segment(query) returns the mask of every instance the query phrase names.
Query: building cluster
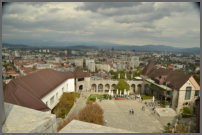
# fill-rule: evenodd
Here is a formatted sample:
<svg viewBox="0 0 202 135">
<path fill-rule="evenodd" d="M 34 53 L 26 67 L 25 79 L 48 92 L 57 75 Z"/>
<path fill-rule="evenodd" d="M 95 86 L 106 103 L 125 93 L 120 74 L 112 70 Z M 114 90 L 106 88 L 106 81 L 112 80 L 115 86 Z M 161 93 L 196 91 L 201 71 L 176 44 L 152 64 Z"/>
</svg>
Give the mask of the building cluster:
<svg viewBox="0 0 202 135">
<path fill-rule="evenodd" d="M 54 50 L 48 49 L 30 50 L 32 49 L 19 50 L 5 49 L 4 47 L 2 57 L 2 69 L 4 101 L 8 103 L 33 109 L 44 112 L 51 112 L 58 103 L 60 98 L 64 92 L 76 92 L 87 91 L 89 92 L 116 95 L 121 94 L 120 90 L 116 89 L 116 86 L 121 78 L 125 79 L 129 86 L 129 90 L 126 95 L 132 94 L 139 95 L 141 94 L 154 97 L 159 101 L 168 103 L 167 105 L 178 113 L 184 107 L 189 107 L 194 110 L 200 96 L 200 84 L 197 82 L 192 73 L 196 74 L 200 73 L 200 64 L 197 60 L 201 58 L 196 55 L 190 55 L 166 53 L 155 53 L 141 52 L 106 50 L 95 50 L 91 51 L 85 50 L 81 51 L 77 50 Z M 173 58 L 178 58 L 182 57 L 184 60 L 173 60 Z"/>
<path fill-rule="evenodd" d="M 42 69 L 52 69 L 63 72 L 70 71 L 74 71 L 74 67 L 81 67 L 85 71 L 90 72 L 94 78 L 98 78 L 107 79 L 113 77 L 108 73 L 111 71 L 116 72 L 120 71 L 131 72 L 135 71 L 138 68 L 142 68 L 147 65 L 149 60 L 155 60 L 155 64 L 158 68 L 162 68 L 171 70 L 175 71 L 176 70 L 183 72 L 187 74 L 193 73 L 197 73 L 200 69 L 200 59 L 199 55 L 177 53 L 177 54 L 165 52 L 158 53 L 154 52 L 137 52 L 124 50 L 104 49 L 92 49 L 88 50 L 84 49 L 50 49 L 45 48 L 39 49 L 22 49 L 2 48 L 2 56 L 3 60 L 2 65 L 3 65 L 2 69 L 3 77 L 4 82 L 8 83 L 10 80 L 19 76 L 24 76 Z M 104 73 L 106 75 L 101 75 Z"/>
</svg>

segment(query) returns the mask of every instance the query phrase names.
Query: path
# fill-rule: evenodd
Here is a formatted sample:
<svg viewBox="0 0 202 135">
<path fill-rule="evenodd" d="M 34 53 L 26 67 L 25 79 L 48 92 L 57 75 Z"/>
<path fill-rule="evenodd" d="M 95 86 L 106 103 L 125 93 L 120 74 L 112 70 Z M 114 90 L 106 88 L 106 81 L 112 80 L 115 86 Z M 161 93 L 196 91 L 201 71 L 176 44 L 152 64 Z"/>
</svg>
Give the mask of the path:
<svg viewBox="0 0 202 135">
<path fill-rule="evenodd" d="M 86 101 L 88 97 L 90 94 L 89 92 L 82 92 L 80 96 L 81 97 L 77 99 L 77 101 L 71 110 L 72 111 L 68 114 L 72 114 L 77 115 L 80 110 L 85 107 L 86 103 Z"/>
</svg>

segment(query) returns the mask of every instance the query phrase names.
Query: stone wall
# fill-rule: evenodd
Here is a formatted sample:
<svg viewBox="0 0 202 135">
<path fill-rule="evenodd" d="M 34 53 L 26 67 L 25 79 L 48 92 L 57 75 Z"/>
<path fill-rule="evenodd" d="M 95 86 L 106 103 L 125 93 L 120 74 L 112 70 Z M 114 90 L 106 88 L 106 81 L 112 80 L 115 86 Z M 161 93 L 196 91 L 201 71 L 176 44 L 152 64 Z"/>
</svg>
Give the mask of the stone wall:
<svg viewBox="0 0 202 135">
<path fill-rule="evenodd" d="M 4 124 L 3 123 L 2 132 L 5 133 L 56 133 L 57 131 L 57 129 L 56 116 L 52 114 L 49 114 L 49 112 L 43 112 L 28 108 L 12 104 L 8 103 L 5 103 L 5 108 L 6 120 Z"/>
</svg>

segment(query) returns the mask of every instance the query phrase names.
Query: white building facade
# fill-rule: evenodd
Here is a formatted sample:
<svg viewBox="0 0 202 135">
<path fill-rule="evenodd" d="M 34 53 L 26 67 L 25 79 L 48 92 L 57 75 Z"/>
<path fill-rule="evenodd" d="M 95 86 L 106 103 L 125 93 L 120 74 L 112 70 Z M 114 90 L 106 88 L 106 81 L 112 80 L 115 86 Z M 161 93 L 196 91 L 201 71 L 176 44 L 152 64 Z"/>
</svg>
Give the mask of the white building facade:
<svg viewBox="0 0 202 135">
<path fill-rule="evenodd" d="M 41 99 L 50 109 L 52 109 L 56 106 L 59 101 L 60 98 L 64 92 L 74 92 L 75 89 L 74 82 L 75 84 L 74 79 L 68 79 L 66 80 L 61 84 L 54 89 L 49 93 Z"/>
</svg>

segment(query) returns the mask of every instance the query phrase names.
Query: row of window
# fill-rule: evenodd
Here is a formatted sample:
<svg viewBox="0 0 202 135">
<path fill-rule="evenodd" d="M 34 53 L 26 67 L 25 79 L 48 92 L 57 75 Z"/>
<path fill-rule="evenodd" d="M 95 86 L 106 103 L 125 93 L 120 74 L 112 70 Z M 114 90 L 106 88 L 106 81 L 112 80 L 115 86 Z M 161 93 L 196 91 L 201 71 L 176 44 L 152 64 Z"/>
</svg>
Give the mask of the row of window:
<svg viewBox="0 0 202 135">
<path fill-rule="evenodd" d="M 191 92 L 192 88 L 190 87 L 186 87 L 186 89 L 185 100 L 189 100 L 191 96 Z M 195 95 L 194 96 L 195 98 L 199 97 L 199 90 L 195 90 Z"/>
<path fill-rule="evenodd" d="M 50 99 L 50 104 L 51 106 L 54 102 L 54 98 L 55 96 L 52 96 Z M 58 100 L 59 99 L 58 95 L 58 91 L 56 94 L 56 98 Z M 62 95 L 64 92 L 64 87 L 62 87 Z M 46 103 L 47 107 L 48 105 L 48 100 Z M 68 88 L 68 83 L 67 85 L 67 90 Z"/>
</svg>

